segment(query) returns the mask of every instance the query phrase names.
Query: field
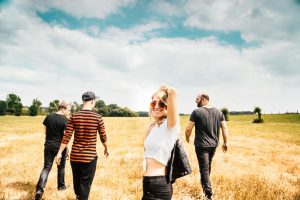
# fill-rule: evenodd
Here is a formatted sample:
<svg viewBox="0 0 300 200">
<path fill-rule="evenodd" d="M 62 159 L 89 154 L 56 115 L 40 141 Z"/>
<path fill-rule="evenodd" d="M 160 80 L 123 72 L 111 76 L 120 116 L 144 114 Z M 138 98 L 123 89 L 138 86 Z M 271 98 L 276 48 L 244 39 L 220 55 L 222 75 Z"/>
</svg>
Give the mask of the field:
<svg viewBox="0 0 300 200">
<path fill-rule="evenodd" d="M 300 199 L 300 115 L 263 115 L 265 124 L 255 124 L 251 123 L 255 116 L 251 115 L 231 116 L 228 124 L 230 136 L 228 153 L 224 154 L 219 147 L 213 161 L 211 178 L 216 200 L 265 200 L 272 199 L 285 200 Z M 95 177 L 90 194 L 90 200 L 142 199 L 142 170 L 143 148 L 143 136 L 149 122 L 148 118 L 104 118 L 107 134 L 110 155 L 108 159 L 103 157 L 103 149 L 98 137 L 98 163 Z M 5 116 L 0 118 L 0 199 L 33 199 L 36 185 L 43 165 L 43 153 L 44 135 L 42 123 L 44 116 L 32 117 L 23 117 Z M 193 172 L 189 175 L 176 181 L 173 186 L 174 192 L 173 199 L 202 199 L 202 190 L 199 183 L 199 174 L 197 161 L 193 145 L 183 142 L 189 157 Z M 66 182 L 69 187 L 66 191 L 56 191 L 56 165 L 50 173 L 43 198 L 48 200 L 59 199 L 74 199 L 71 170 L 69 161 L 66 168 Z M 181 135 L 184 136 L 184 129 L 188 121 L 188 117 L 184 115 L 181 119 Z"/>
</svg>

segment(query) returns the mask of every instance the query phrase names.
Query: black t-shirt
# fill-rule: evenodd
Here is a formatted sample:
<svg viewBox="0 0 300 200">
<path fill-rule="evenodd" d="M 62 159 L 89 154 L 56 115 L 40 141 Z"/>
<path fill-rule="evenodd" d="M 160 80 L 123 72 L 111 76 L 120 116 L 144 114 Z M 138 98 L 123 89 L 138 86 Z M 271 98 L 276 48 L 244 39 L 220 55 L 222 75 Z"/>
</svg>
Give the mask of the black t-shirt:
<svg viewBox="0 0 300 200">
<path fill-rule="evenodd" d="M 49 147 L 59 148 L 64 133 L 64 129 L 65 129 L 68 122 L 68 118 L 63 115 L 58 114 L 54 113 L 50 113 L 52 114 L 47 115 L 43 122 L 43 123 L 46 127 L 46 137 L 45 146 L 51 146 Z"/>
<path fill-rule="evenodd" d="M 211 108 L 199 107 L 193 111 L 190 117 L 190 121 L 196 122 L 195 123 L 195 137 L 194 144 L 195 146 L 206 147 L 217 147 L 219 142 L 219 135 L 220 131 L 221 121 L 224 121 L 224 116 L 222 112 L 216 108 Z"/>
</svg>

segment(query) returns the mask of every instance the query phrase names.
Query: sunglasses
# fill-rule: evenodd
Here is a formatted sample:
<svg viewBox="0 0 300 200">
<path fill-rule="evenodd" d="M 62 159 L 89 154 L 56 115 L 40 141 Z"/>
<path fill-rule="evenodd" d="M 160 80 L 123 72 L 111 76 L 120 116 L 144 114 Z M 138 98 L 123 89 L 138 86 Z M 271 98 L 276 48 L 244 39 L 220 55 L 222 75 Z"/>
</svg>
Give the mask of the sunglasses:
<svg viewBox="0 0 300 200">
<path fill-rule="evenodd" d="M 157 104 L 158 106 L 158 108 L 161 109 L 167 107 L 167 105 L 162 101 L 157 101 L 159 102 L 155 101 L 152 101 L 150 104 L 150 108 L 153 110 Z"/>
</svg>

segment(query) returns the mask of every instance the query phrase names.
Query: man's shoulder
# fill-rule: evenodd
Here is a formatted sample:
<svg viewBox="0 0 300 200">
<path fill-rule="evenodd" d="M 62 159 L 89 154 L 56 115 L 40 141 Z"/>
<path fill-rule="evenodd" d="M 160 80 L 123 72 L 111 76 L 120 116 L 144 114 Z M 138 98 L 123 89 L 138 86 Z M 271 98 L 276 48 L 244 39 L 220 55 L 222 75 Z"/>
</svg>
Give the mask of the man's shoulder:
<svg viewBox="0 0 300 200">
<path fill-rule="evenodd" d="M 101 118 L 101 115 L 93 111 L 89 110 L 83 110 L 79 111 L 73 114 L 72 116 L 88 116 L 97 118 Z"/>
<path fill-rule="evenodd" d="M 193 110 L 195 111 L 192 112 L 199 113 L 204 112 L 205 109 L 203 107 L 199 107 Z"/>
<path fill-rule="evenodd" d="M 56 114 L 54 113 L 49 113 L 45 118 L 45 119 L 50 118 L 54 118 L 52 117 Z"/>
</svg>

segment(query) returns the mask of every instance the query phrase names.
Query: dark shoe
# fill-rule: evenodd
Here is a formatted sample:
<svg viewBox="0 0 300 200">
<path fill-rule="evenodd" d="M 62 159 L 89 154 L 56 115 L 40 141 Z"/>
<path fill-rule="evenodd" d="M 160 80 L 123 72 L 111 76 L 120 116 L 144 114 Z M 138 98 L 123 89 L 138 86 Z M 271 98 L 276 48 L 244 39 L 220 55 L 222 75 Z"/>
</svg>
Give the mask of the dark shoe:
<svg viewBox="0 0 300 200">
<path fill-rule="evenodd" d="M 61 186 L 63 187 L 59 187 L 58 190 L 61 191 L 66 190 L 68 188 L 65 186 Z"/>
<path fill-rule="evenodd" d="M 35 200 L 41 200 L 42 198 L 43 192 L 41 191 L 37 191 L 35 196 Z"/>
<path fill-rule="evenodd" d="M 206 200 L 212 200 L 212 196 L 211 195 L 207 195 L 205 196 Z"/>
</svg>

